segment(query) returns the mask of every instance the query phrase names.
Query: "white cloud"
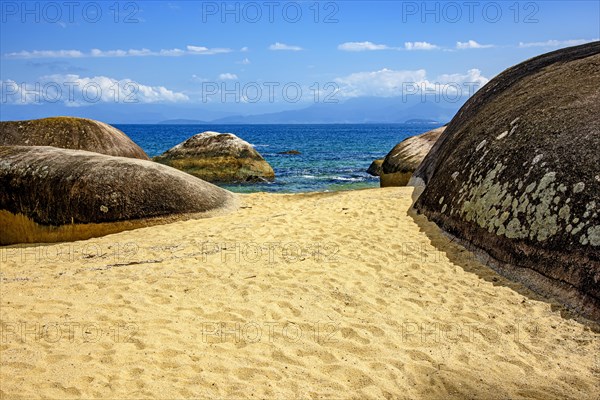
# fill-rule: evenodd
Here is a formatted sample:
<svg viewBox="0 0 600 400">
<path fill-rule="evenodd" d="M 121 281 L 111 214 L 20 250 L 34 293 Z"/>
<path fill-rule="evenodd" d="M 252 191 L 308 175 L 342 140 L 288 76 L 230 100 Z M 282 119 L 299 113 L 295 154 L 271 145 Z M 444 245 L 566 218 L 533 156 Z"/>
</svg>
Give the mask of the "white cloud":
<svg viewBox="0 0 600 400">
<path fill-rule="evenodd" d="M 187 45 L 187 49 L 190 54 L 201 54 L 210 55 L 215 54 L 228 53 L 232 51 L 231 49 L 225 48 L 208 48 L 201 46 L 193 46 Z"/>
<path fill-rule="evenodd" d="M 417 90 L 426 94 L 442 93 L 449 96 L 460 92 L 464 95 L 471 94 L 476 89 L 487 83 L 489 79 L 483 76 L 478 69 L 471 69 L 465 74 L 444 74 L 434 78 L 428 78 L 426 70 L 422 69 L 416 70 L 393 70 L 385 68 L 377 71 L 354 73 L 344 77 L 336 78 L 335 82 L 339 85 L 339 93 L 341 97 L 356 97 L 365 96 L 388 97 L 400 96 L 407 93 L 413 93 Z"/>
<path fill-rule="evenodd" d="M 235 74 L 229 73 L 223 73 L 218 76 L 219 80 L 237 80 L 238 78 L 239 77 Z"/>
<path fill-rule="evenodd" d="M 192 74 L 191 79 L 194 82 L 207 82 L 211 80 L 207 78 L 205 78 L 196 74 Z"/>
<path fill-rule="evenodd" d="M 463 42 L 457 41 L 456 44 L 456 48 L 459 49 L 474 49 L 489 48 L 494 47 L 494 45 L 486 44 L 488 45 L 481 44 L 473 40 L 468 40 L 467 42 Z"/>
<path fill-rule="evenodd" d="M 128 52 L 123 50 L 112 50 L 104 51 L 97 49 L 92 49 L 89 54 L 93 57 L 121 57 L 125 56 L 129 53 Z"/>
<path fill-rule="evenodd" d="M 520 42 L 519 45 L 520 48 L 535 47 L 565 47 L 578 45 L 587 43 L 599 40 L 598 38 L 589 40 L 587 39 L 560 40 L 548 40 L 544 42 Z"/>
<path fill-rule="evenodd" d="M 348 42 L 338 45 L 338 50 L 354 52 L 365 51 L 386 50 L 391 48 L 386 45 L 382 44 L 375 44 L 366 40 L 365 42 Z"/>
<path fill-rule="evenodd" d="M 7 58 L 31 59 L 34 58 L 71 58 L 94 57 L 128 57 L 151 56 L 157 56 L 172 57 L 188 55 L 211 55 L 231 52 L 233 50 L 226 48 L 209 48 L 201 46 L 196 46 L 188 45 L 185 50 L 176 48 L 172 49 L 162 49 L 157 51 L 153 51 L 145 48 L 141 49 L 118 50 L 107 50 L 93 49 L 87 53 L 77 50 L 46 50 L 40 51 L 39 50 L 14 52 L 5 54 Z"/>
<path fill-rule="evenodd" d="M 447 84 L 451 84 L 455 83 L 460 85 L 464 84 L 469 83 L 477 84 L 478 88 L 488 83 L 490 79 L 481 75 L 481 71 L 475 68 L 467 71 L 467 73 L 465 74 L 456 73 L 452 74 L 443 74 L 436 77 L 436 82 Z"/>
<path fill-rule="evenodd" d="M 35 50 L 31 51 L 23 51 L 10 53 L 6 54 L 7 57 L 12 58 L 77 58 L 86 56 L 81 51 L 75 50 L 43 50 L 41 51 Z"/>
<path fill-rule="evenodd" d="M 65 105 L 74 107 L 90 105 L 101 103 L 173 103 L 189 101 L 189 97 L 183 93 L 173 91 L 161 86 L 153 86 L 145 85 L 129 79 L 123 79 L 119 80 L 104 76 L 84 77 L 73 74 L 56 74 L 40 77 L 36 83 L 17 83 L 10 80 L 2 82 L 3 98 L 7 103 L 18 104 L 64 103 Z"/>
<path fill-rule="evenodd" d="M 397 96 L 401 94 L 401 87 L 403 82 L 413 82 L 425 80 L 426 75 L 426 71 L 422 69 L 412 71 L 408 70 L 400 71 L 396 71 L 385 68 L 378 71 L 354 73 L 344 77 L 334 79 L 340 85 L 340 94 L 346 97 L 373 96 L 384 97 Z"/>
<path fill-rule="evenodd" d="M 186 54 L 187 53 L 183 50 L 175 48 L 176 49 L 164 50 L 166 49 L 160 50 L 161 51 L 157 54 L 153 54 L 152 52 L 147 52 L 145 48 L 139 55 L 142 56 L 150 55 L 163 56 L 173 57 L 176 56 L 181 56 Z"/>
<path fill-rule="evenodd" d="M 383 44 L 377 44 L 367 41 L 363 42 L 347 42 L 339 45 L 337 50 L 348 51 L 366 51 L 389 50 L 406 50 L 410 51 L 415 50 L 438 50 L 442 48 L 438 46 L 427 42 L 405 42 L 403 47 L 394 47 Z"/>
<path fill-rule="evenodd" d="M 440 48 L 436 45 L 426 42 L 405 42 L 405 49 L 408 50 L 435 50 Z"/>
<path fill-rule="evenodd" d="M 269 50 L 280 51 L 282 50 L 287 51 L 299 51 L 303 50 L 301 47 L 297 46 L 284 44 L 284 43 L 277 42 L 269 46 Z"/>
<path fill-rule="evenodd" d="M 242 52 L 248 52 L 249 50 L 250 49 L 246 46 L 243 47 L 239 50 Z"/>
<path fill-rule="evenodd" d="M 249 59 L 248 58 L 244 58 L 242 61 L 238 62 L 240 64 L 247 65 L 251 63 Z"/>
</svg>

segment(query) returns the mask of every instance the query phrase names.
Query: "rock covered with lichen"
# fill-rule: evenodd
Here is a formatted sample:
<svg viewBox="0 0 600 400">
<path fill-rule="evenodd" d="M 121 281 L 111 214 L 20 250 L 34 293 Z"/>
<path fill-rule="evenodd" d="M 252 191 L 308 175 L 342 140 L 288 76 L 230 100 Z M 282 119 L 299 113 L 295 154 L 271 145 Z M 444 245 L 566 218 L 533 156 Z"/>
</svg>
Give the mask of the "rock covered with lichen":
<svg viewBox="0 0 600 400">
<path fill-rule="evenodd" d="M 414 207 L 449 232 L 485 251 L 510 275 L 574 307 L 595 319 L 600 319 L 600 117 L 600 41 L 549 53 L 526 61 L 503 72 L 475 94 L 460 110 L 414 174 L 413 183 L 427 185 Z"/>
<path fill-rule="evenodd" d="M 147 160 L 149 159 L 145 152 L 124 133 L 111 125 L 98 121 L 84 118 L 68 117 L 53 117 L 33 120 L 13 121 L 0 122 L 0 145 L 7 146 L 49 146 L 68 149 L 89 151 L 113 156 L 117 156 Z"/>
<path fill-rule="evenodd" d="M 223 133 L 208 131 L 195 135 L 158 156 L 154 158 L 155 161 L 168 165 L 210 182 L 233 183 L 264 181 L 271 181 L 275 177 L 273 169 L 269 164 L 254 148 L 251 144 L 231 133 Z"/>
</svg>

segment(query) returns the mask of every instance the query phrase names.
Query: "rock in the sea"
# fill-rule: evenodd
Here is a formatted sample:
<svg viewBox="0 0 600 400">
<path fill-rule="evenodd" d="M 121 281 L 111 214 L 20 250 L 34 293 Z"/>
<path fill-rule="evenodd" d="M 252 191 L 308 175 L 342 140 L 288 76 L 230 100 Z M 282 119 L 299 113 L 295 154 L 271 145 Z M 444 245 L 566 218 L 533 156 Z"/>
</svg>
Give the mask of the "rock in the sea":
<svg viewBox="0 0 600 400">
<path fill-rule="evenodd" d="M 129 158 L 109 156 L 86 151 L 62 149 L 45 146 L 0 146 L 0 245 L 18 243 L 68 241 L 93 237 L 177 219 L 211 215 L 235 206 L 235 197 L 230 192 L 172 168 L 149 161 Z"/>
<path fill-rule="evenodd" d="M 296 150 L 290 150 L 286 151 L 280 152 L 277 154 L 284 155 L 301 155 L 302 153 L 300 151 Z"/>
<path fill-rule="evenodd" d="M 198 134 L 175 146 L 161 155 L 154 158 L 155 161 L 168 165 L 210 182 L 220 182 L 224 183 L 239 182 L 269 181 L 274 179 L 274 171 L 267 161 L 256 151 L 252 145 L 233 134 L 213 132 L 208 131 Z"/>
<path fill-rule="evenodd" d="M 13 146 L 51 146 L 60 148 L 90 151 L 108 155 L 142 159 L 147 160 L 149 159 L 143 150 L 121 131 L 114 127 L 105 123 L 89 119 L 70 117 L 54 117 L 34 120 L 0 122 L 0 145 Z"/>
<path fill-rule="evenodd" d="M 407 138 L 395 146 L 387 155 L 384 159 L 380 176 L 380 183 L 381 187 L 397 186 L 406 186 L 413 173 L 418 167 L 434 144 L 447 127 L 443 126 L 419 135 Z"/>
<path fill-rule="evenodd" d="M 384 161 L 383 157 L 380 159 L 374 160 L 370 165 L 368 169 L 367 168 L 367 173 L 368 173 L 373 176 L 380 176 L 382 172 L 382 165 Z"/>
<path fill-rule="evenodd" d="M 498 269 L 539 291 L 551 295 L 595 320 L 600 319 L 600 41 L 548 53 L 521 63 L 501 73 L 471 97 L 456 115 L 415 173 L 415 180 L 427 185 L 416 203 L 415 208 L 450 233 L 485 251 L 497 261 Z"/>
</svg>

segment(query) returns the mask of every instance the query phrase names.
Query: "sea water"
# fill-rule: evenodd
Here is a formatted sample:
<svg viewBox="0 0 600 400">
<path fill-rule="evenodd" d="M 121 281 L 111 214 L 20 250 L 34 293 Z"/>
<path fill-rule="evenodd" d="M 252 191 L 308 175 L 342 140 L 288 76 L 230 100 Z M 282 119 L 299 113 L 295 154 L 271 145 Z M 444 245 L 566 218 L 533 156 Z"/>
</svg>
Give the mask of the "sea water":
<svg viewBox="0 0 600 400">
<path fill-rule="evenodd" d="M 343 124 L 301 125 L 297 124 L 277 125 L 115 125 L 132 139 L 151 157 L 158 155 L 194 135 L 209 130 L 225 133 L 232 133 L 252 144 L 274 169 L 276 177 L 274 182 L 231 185 L 219 185 L 235 192 L 256 192 L 260 191 L 285 193 L 347 190 L 374 187 L 379 186 L 379 178 L 370 175 L 365 172 L 373 160 L 384 157 L 395 145 L 404 139 L 436 128 L 442 124 Z M 301 155 L 290 155 L 278 154 L 290 150 L 300 151 Z"/>
</svg>

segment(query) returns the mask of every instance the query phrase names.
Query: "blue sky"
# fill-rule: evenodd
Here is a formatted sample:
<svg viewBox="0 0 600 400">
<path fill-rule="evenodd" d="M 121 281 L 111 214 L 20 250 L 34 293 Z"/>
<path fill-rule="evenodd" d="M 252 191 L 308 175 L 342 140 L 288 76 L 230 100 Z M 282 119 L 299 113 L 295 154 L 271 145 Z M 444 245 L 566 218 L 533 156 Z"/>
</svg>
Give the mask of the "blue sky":
<svg viewBox="0 0 600 400">
<path fill-rule="evenodd" d="M 466 82 L 484 83 L 506 68 L 533 56 L 600 37 L 600 6 L 598 1 L 480 2 L 325 1 L 291 2 L 168 2 L 154 1 L 132 2 L 79 2 L 71 7 L 68 2 L 20 2 L 3 1 L 0 46 L 3 119 L 9 119 L 15 108 L 20 107 L 34 118 L 61 109 L 77 109 L 78 113 L 117 102 L 127 108 L 126 100 L 135 100 L 136 110 L 163 108 L 169 110 L 190 108 L 248 114 L 304 107 L 329 95 L 340 101 L 365 96 L 388 97 L 401 95 L 405 82 L 434 83 L 462 85 Z M 102 90 L 101 95 L 78 93 L 86 84 Z M 230 95 L 222 97 L 221 89 L 230 89 Z M 43 90 L 39 99 L 30 93 Z M 23 87 L 29 94 L 23 102 Z M 303 97 L 296 101 L 299 88 Z"/>
</svg>

